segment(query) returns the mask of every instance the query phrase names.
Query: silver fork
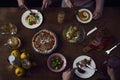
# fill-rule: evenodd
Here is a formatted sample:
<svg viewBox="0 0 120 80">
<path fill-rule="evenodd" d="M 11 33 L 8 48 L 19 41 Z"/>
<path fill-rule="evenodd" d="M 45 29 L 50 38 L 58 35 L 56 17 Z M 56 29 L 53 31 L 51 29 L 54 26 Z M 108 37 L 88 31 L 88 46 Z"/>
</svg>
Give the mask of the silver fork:
<svg viewBox="0 0 120 80">
<path fill-rule="evenodd" d="M 120 45 L 120 42 L 115 45 L 110 49 L 104 52 L 108 53 L 106 54 L 110 54 L 110 52 L 114 49 L 119 45 Z"/>
</svg>

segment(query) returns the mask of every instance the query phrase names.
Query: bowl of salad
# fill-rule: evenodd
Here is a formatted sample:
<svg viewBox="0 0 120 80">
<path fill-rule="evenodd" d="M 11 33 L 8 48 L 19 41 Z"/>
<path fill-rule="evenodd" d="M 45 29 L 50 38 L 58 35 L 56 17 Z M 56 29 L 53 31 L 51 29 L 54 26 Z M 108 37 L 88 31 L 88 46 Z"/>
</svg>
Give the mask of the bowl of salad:
<svg viewBox="0 0 120 80">
<path fill-rule="evenodd" d="M 75 43 L 82 42 L 84 40 L 85 36 L 85 32 L 83 27 L 79 25 L 69 25 L 65 26 L 65 27 L 63 31 L 63 36 L 66 41 L 70 43 Z"/>
<path fill-rule="evenodd" d="M 47 65 L 50 70 L 54 72 L 60 72 L 64 70 L 66 66 L 67 63 L 65 58 L 62 54 L 58 53 L 52 53 L 54 54 L 50 55 L 47 61 Z"/>
</svg>

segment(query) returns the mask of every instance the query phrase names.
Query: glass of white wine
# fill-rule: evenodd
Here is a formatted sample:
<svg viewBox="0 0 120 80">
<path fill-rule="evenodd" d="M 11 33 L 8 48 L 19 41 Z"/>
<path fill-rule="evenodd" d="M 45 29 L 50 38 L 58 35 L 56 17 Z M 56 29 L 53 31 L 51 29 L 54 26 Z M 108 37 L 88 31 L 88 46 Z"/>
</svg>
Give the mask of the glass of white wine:
<svg viewBox="0 0 120 80">
<path fill-rule="evenodd" d="M 9 37 L 7 41 L 4 45 L 9 47 L 13 49 L 17 49 L 21 46 L 21 42 L 20 38 L 19 38 L 15 36 L 11 36 L 10 39 Z"/>
<path fill-rule="evenodd" d="M 1 34 L 8 34 L 15 35 L 17 32 L 17 28 L 15 24 L 9 23 L 8 23 L 4 24 L 4 25 L 0 27 L 0 30 Z"/>
</svg>

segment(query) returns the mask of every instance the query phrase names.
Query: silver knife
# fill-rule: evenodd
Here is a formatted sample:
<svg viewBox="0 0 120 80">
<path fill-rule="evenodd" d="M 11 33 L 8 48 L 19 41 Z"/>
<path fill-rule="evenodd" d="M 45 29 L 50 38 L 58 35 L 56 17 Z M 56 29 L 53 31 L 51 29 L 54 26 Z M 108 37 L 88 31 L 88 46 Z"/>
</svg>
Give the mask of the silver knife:
<svg viewBox="0 0 120 80">
<path fill-rule="evenodd" d="M 97 71 L 97 69 L 87 64 L 86 65 L 89 69 Z"/>
</svg>

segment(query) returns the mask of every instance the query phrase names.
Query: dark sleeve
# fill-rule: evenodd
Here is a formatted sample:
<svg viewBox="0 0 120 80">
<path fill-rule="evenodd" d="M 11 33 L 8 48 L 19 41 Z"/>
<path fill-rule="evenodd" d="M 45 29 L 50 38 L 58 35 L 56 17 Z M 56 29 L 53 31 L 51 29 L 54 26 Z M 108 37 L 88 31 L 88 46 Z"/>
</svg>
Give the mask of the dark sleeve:
<svg viewBox="0 0 120 80">
<path fill-rule="evenodd" d="M 0 0 L 0 7 L 17 7 L 18 5 L 17 0 Z"/>
</svg>

